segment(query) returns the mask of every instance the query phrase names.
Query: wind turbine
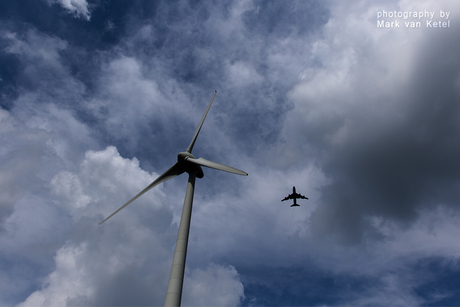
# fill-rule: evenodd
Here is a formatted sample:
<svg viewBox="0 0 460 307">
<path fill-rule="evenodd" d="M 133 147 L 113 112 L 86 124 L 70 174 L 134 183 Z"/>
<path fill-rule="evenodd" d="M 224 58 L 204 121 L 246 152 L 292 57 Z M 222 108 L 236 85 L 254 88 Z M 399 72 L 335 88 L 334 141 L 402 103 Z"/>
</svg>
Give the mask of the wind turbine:
<svg viewBox="0 0 460 307">
<path fill-rule="evenodd" d="M 100 225 L 145 193 L 157 185 L 181 174 L 187 172 L 189 176 L 179 228 L 171 270 L 164 307 L 165 306 L 180 306 L 183 282 L 188 241 L 192 208 L 195 182 L 195 178 L 202 178 L 204 174 L 200 166 L 203 166 L 240 175 L 247 176 L 247 173 L 238 169 L 201 158 L 195 158 L 191 153 L 199 133 L 209 110 L 217 92 L 216 90 L 203 116 L 188 148 L 183 152 L 179 152 L 176 163 L 144 189 L 122 206 L 101 222 L 98 224 Z"/>
</svg>

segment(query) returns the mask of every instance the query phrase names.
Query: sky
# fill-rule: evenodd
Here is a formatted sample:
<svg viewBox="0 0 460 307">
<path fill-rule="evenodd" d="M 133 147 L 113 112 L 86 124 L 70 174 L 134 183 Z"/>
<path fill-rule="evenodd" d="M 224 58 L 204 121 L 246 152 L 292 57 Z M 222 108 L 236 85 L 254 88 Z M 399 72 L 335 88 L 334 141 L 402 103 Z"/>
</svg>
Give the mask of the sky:
<svg viewBox="0 0 460 307">
<path fill-rule="evenodd" d="M 0 2 L 0 282 L 0 306 L 163 306 L 187 181 L 186 173 L 157 186 L 100 226 L 97 224 L 144 188 L 176 162 L 177 154 L 186 149 L 215 90 L 217 95 L 195 145 L 192 154 L 246 171 L 246 177 L 204 168 L 205 178 L 197 179 L 182 300 L 183 306 L 454 306 L 460 303 L 460 222 L 460 11 L 460 2 L 454 0 L 328 1 L 313 0 L 285 1 L 242 0 L 228 1 L 17 0 Z M 299 207 L 281 201 L 293 188 L 310 199 L 298 201 Z"/>
</svg>

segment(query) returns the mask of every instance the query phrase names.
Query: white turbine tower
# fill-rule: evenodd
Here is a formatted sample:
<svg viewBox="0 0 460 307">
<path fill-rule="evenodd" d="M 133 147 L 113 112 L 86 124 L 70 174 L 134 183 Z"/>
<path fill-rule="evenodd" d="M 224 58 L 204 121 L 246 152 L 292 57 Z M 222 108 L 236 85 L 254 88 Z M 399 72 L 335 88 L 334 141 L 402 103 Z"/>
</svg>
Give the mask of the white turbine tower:
<svg viewBox="0 0 460 307">
<path fill-rule="evenodd" d="M 179 228 L 171 270 L 164 307 L 165 306 L 180 306 L 188 241 L 192 208 L 195 182 L 196 177 L 201 178 L 204 176 L 201 166 L 205 166 L 211 168 L 241 175 L 247 176 L 247 173 L 238 169 L 214 162 L 201 158 L 196 159 L 191 153 L 198 135 L 217 92 L 216 90 L 203 116 L 188 148 L 185 151 L 178 154 L 178 161 L 143 190 L 122 206 L 100 223 L 99 225 L 103 223 L 152 188 L 161 183 L 177 176 L 185 172 L 189 173 L 189 176 Z"/>
</svg>

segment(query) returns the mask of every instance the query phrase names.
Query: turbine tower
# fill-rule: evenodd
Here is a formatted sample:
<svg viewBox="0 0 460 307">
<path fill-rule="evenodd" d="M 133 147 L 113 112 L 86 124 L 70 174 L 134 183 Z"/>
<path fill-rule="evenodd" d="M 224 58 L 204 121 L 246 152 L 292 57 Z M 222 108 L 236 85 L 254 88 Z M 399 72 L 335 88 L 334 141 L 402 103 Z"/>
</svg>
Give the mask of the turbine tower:
<svg viewBox="0 0 460 307">
<path fill-rule="evenodd" d="M 199 133 L 209 110 L 217 92 L 216 90 L 201 120 L 189 146 L 185 151 L 178 154 L 176 163 L 144 189 L 122 206 L 101 222 L 98 224 L 100 225 L 145 193 L 157 185 L 181 174 L 187 172 L 189 175 L 184 202 L 178 233 L 169 280 L 165 302 L 165 306 L 180 306 L 183 282 L 188 241 L 192 208 L 195 182 L 195 178 L 202 178 L 204 175 L 201 166 L 207 167 L 240 175 L 247 176 L 247 173 L 238 169 L 214 162 L 201 158 L 195 158 L 191 153 Z"/>
</svg>

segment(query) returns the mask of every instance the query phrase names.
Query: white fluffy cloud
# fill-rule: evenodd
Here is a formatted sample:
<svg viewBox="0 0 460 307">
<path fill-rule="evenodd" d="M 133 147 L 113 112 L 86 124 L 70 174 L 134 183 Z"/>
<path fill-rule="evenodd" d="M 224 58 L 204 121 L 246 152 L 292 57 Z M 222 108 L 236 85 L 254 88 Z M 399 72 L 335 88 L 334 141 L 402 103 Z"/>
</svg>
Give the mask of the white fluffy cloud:
<svg viewBox="0 0 460 307">
<path fill-rule="evenodd" d="M 104 297 L 104 291 L 108 291 L 107 287 L 123 287 L 120 279 L 129 277 L 132 272 L 143 271 L 147 280 L 151 280 L 152 286 L 157 289 L 151 292 L 149 299 L 159 303 L 163 298 L 162 286 L 167 282 L 169 254 L 172 236 L 162 234 L 166 230 L 171 231 L 172 208 L 168 206 L 160 187 L 148 194 L 133 207 L 122 211 L 123 219 L 115 218 L 98 227 L 97 222 L 115 210 L 136 193 L 155 179 L 155 174 L 151 175 L 140 169 L 137 159 L 130 160 L 121 158 L 114 147 L 109 147 L 105 150 L 96 152 L 91 151 L 87 152 L 78 172 L 61 171 L 52 178 L 50 184 L 55 206 L 71 218 L 67 223 L 72 223 L 73 230 L 67 235 L 66 243 L 58 249 L 54 258 L 56 268 L 45 278 L 41 289 L 30 295 L 22 306 L 39 305 L 63 305 L 68 302 L 84 302 L 94 304 L 102 302 L 111 302 L 117 298 Z M 127 295 L 126 304 L 135 296 Z M 142 216 L 148 211 L 148 217 Z M 120 288 L 119 293 L 126 291 Z"/>
<path fill-rule="evenodd" d="M 77 16 L 80 16 L 88 20 L 90 20 L 90 12 L 88 2 L 85 0 L 47 0 L 51 3 L 58 3 L 63 7 L 73 14 Z"/>
<path fill-rule="evenodd" d="M 69 300 L 79 297 L 90 297 L 93 293 L 94 286 L 91 279 L 92 275 L 86 263 L 82 262 L 81 255 L 87 253 L 86 246 L 83 244 L 79 246 L 67 247 L 60 248 L 55 257 L 56 268 L 54 272 L 49 275 L 45 280 L 43 289 L 33 293 L 22 303 L 17 307 L 25 306 L 65 306 Z M 98 271 L 100 272 L 100 267 Z"/>
</svg>

